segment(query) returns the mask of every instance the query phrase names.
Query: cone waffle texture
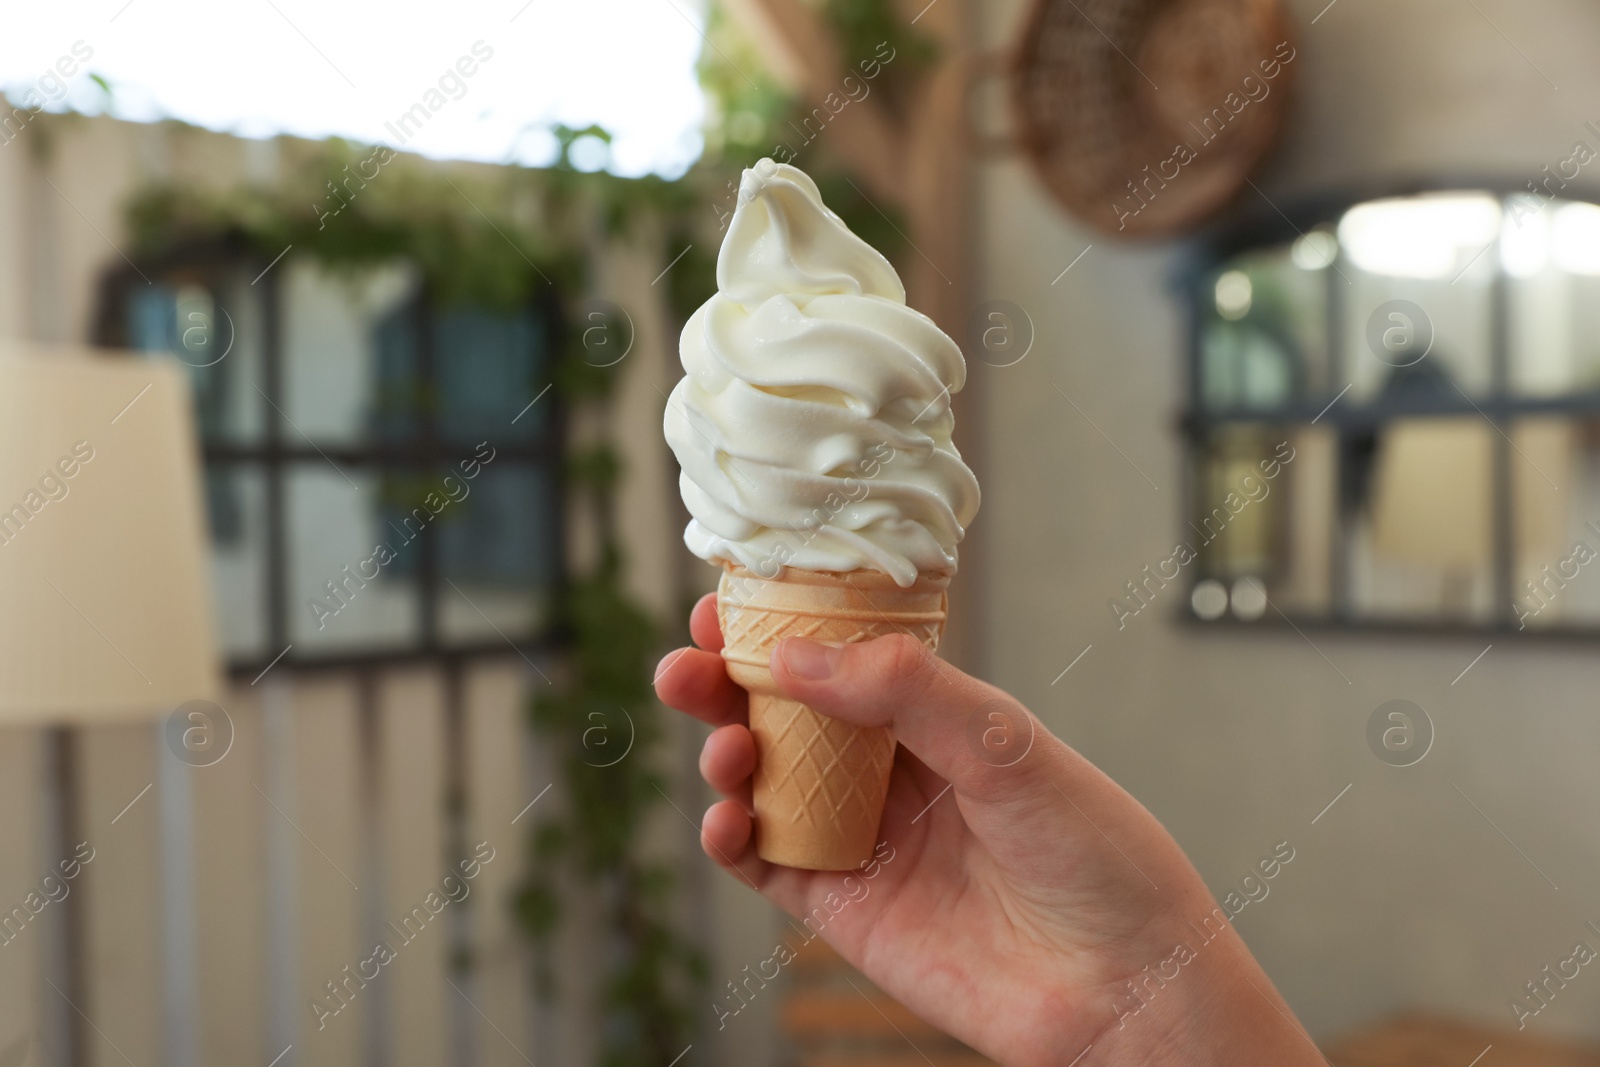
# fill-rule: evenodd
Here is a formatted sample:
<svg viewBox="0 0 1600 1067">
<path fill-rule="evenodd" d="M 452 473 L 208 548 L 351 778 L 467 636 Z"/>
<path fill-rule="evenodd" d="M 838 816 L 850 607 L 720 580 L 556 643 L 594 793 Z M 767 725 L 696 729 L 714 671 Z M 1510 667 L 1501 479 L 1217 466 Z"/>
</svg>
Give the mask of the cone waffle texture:
<svg viewBox="0 0 1600 1067">
<path fill-rule="evenodd" d="M 911 588 L 901 589 L 887 575 L 865 571 L 842 573 L 809 572 L 787 567 L 778 579 L 765 579 L 743 567 L 727 563 L 718 589 L 718 613 L 725 644 L 722 654 L 731 678 L 749 692 L 750 728 L 755 740 L 758 760 L 753 782 L 757 849 L 763 859 L 788 866 L 816 870 L 849 870 L 870 859 L 875 846 L 896 745 L 890 728 L 859 728 L 822 715 L 778 692 L 769 669 L 771 652 L 783 638 L 800 637 L 839 646 L 904 632 L 936 651 L 946 618 L 948 577 L 923 575 Z"/>
</svg>

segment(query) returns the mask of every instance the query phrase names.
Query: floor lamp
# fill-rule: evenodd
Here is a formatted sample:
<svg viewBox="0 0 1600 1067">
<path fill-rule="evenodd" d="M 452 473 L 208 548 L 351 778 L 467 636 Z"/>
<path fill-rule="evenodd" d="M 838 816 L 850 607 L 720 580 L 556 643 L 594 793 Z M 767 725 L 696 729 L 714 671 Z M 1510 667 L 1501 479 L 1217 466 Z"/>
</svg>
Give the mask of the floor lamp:
<svg viewBox="0 0 1600 1067">
<path fill-rule="evenodd" d="M 195 434 L 188 384 L 176 363 L 84 349 L 0 346 L 0 726 L 46 727 L 54 754 L 54 840 L 46 842 L 45 863 L 52 867 L 87 836 L 79 801 L 79 730 L 95 724 L 158 719 L 191 702 L 218 698 L 220 674 L 211 616 L 209 572 Z M 86 1040 L 98 1040 L 85 1024 L 85 895 L 77 888 L 63 902 L 63 997 L 71 1003 L 65 1049 L 51 1049 L 60 1063 L 88 1063 Z M 57 996 L 41 981 L 42 996 Z"/>
</svg>

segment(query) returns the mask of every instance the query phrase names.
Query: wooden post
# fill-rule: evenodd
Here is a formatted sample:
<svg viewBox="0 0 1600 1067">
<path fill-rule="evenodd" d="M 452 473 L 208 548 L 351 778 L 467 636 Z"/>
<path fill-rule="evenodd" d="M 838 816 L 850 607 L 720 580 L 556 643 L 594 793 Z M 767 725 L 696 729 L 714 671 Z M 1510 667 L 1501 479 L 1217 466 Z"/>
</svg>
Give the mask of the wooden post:
<svg viewBox="0 0 1600 1067">
<path fill-rule="evenodd" d="M 967 0 L 919 0 L 920 17 L 915 26 L 936 41 L 939 59 L 928 72 L 909 116 L 907 149 L 901 177 L 910 239 L 917 246 L 903 264 L 909 304 L 928 315 L 962 347 L 969 360 L 967 384 L 955 402 L 957 448 L 984 484 L 982 405 L 985 366 L 975 361 L 967 324 L 973 309 L 972 231 L 973 175 L 965 109 L 975 34 L 971 8 Z M 943 657 L 966 670 L 980 672 L 985 658 L 981 605 L 984 582 L 981 548 L 982 515 L 961 547 L 960 572 L 953 584 L 950 616 L 940 650 Z"/>
</svg>

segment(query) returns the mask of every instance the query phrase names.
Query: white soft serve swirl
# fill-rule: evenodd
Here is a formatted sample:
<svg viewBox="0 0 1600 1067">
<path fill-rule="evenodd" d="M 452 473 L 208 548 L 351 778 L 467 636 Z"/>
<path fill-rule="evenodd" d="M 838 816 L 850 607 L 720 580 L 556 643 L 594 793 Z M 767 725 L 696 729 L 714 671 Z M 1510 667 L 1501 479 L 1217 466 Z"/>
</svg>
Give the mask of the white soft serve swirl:
<svg viewBox="0 0 1600 1067">
<path fill-rule="evenodd" d="M 952 443 L 951 395 L 964 384 L 965 364 L 958 346 L 927 317 L 906 306 L 904 289 L 892 266 L 823 205 L 816 185 L 801 170 L 765 159 L 743 173 L 737 206 L 718 257 L 717 292 L 688 320 L 679 343 L 685 372 L 666 405 L 665 435 L 681 466 L 680 493 L 692 517 L 684 536 L 689 549 L 706 560 L 736 562 L 771 578 L 782 564 L 814 571 L 876 570 L 909 587 L 920 573 L 949 574 L 957 567 L 957 546 L 979 505 L 978 483 Z"/>
</svg>

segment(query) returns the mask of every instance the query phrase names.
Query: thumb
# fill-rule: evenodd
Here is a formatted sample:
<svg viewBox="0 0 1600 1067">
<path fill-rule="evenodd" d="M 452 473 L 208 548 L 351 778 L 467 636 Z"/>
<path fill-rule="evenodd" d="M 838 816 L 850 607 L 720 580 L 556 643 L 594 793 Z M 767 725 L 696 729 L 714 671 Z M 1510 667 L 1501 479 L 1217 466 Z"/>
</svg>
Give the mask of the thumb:
<svg viewBox="0 0 1600 1067">
<path fill-rule="evenodd" d="M 891 726 L 897 740 L 964 796 L 975 801 L 1005 804 L 1029 804 L 1055 797 L 1052 784 L 1064 768 L 1069 751 L 1024 706 L 1003 691 L 962 672 L 935 657 L 922 642 L 902 633 L 834 647 L 801 638 L 784 639 L 772 652 L 770 667 L 772 676 L 785 695 L 825 715 L 860 726 Z"/>
</svg>

